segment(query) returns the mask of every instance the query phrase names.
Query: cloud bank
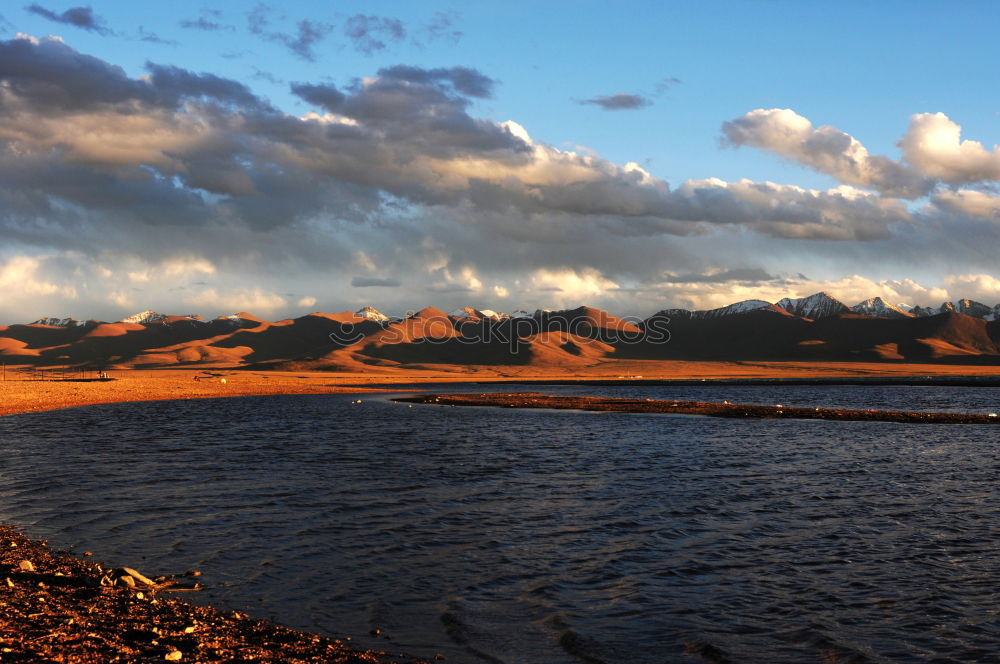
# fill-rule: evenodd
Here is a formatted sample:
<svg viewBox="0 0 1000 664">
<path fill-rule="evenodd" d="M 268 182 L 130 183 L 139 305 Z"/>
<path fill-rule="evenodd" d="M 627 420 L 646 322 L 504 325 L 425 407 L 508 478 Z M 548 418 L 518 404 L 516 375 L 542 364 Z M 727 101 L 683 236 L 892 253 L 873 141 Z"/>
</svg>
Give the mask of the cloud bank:
<svg viewBox="0 0 1000 664">
<path fill-rule="evenodd" d="M 998 149 L 962 139 L 959 126 L 940 113 L 916 115 L 900 143 L 900 159 L 871 154 L 856 138 L 785 109 L 754 110 L 721 126 L 729 145 L 761 149 L 835 178 L 836 184 L 824 190 L 770 182 L 706 178 L 670 184 L 633 163 L 620 164 L 591 153 L 562 150 L 535 139 L 516 120 L 495 121 L 478 110 L 498 92 L 498 82 L 472 67 L 390 66 L 346 82 L 296 81 L 289 89 L 306 107 L 296 115 L 276 107 L 239 81 L 161 63 L 146 62 L 144 76 L 132 78 L 114 64 L 78 51 L 58 38 L 21 37 L 0 42 L 0 230 L 8 241 L 6 259 L 16 275 L 56 286 L 51 295 L 71 299 L 67 284 L 80 283 L 74 293 L 100 312 L 105 291 L 115 307 L 157 305 L 144 297 L 207 307 L 247 301 L 284 313 L 309 297 L 320 307 L 345 307 L 377 293 L 411 308 L 424 299 L 446 306 L 459 298 L 488 298 L 481 306 L 580 304 L 579 298 L 636 313 L 687 300 L 700 302 L 778 286 L 765 279 L 780 261 L 801 266 L 844 260 L 867 266 L 887 255 L 919 255 L 928 247 L 953 247 L 964 237 L 995 238 L 998 202 L 989 189 L 1000 174 Z M 303 24 L 281 41 L 307 59 L 327 29 Z M 369 15 L 356 23 L 358 39 L 403 38 L 390 22 Z M 216 270 L 172 275 L 162 267 L 180 259 L 208 261 Z M 250 30 L 273 36 L 266 7 L 249 15 Z M 983 255 L 958 274 L 983 274 L 990 258 Z M 42 278 L 43 266 L 66 281 Z M 315 283 L 331 284 L 327 293 L 316 293 Z M 145 272 L 157 278 L 121 278 Z"/>
</svg>

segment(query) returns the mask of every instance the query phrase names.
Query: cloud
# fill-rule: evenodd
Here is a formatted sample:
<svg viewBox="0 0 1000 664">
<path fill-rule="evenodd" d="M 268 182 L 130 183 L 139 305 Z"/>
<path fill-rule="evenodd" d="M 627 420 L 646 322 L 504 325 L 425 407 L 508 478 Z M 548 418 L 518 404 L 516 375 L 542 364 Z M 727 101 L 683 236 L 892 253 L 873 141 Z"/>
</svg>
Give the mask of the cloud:
<svg viewBox="0 0 1000 664">
<path fill-rule="evenodd" d="M 961 126 L 951 120 L 943 113 L 923 113 L 912 116 L 909 128 L 899 144 L 907 160 L 922 172 L 949 184 L 955 185 L 1000 180 L 1000 146 L 995 145 L 989 151 L 979 141 L 961 140 Z"/>
<path fill-rule="evenodd" d="M 602 296 L 618 288 L 618 284 L 602 275 L 599 271 L 592 269 L 554 268 L 542 268 L 530 275 L 530 282 L 529 289 L 548 293 L 559 293 L 548 296 L 554 304 L 560 306 L 564 305 L 589 303 L 596 296 Z"/>
<path fill-rule="evenodd" d="M 258 289 L 237 289 L 221 292 L 213 288 L 209 288 L 197 293 L 183 298 L 184 303 L 190 306 L 207 308 L 217 311 L 244 311 L 269 313 L 287 306 L 287 301 L 279 295 Z"/>
<path fill-rule="evenodd" d="M 214 12 L 206 15 L 205 10 L 203 10 L 203 15 L 195 19 L 183 19 L 178 22 L 179 27 L 187 29 L 212 32 L 223 31 L 227 31 L 232 32 L 236 30 L 234 26 L 222 23 L 216 19 L 220 17 L 218 12 Z"/>
<path fill-rule="evenodd" d="M 352 287 L 360 288 L 373 287 L 393 287 L 393 288 L 401 286 L 401 282 L 397 279 L 390 278 L 370 277 L 359 277 L 357 276 L 352 278 L 350 283 Z"/>
<path fill-rule="evenodd" d="M 304 19 L 297 22 L 295 33 L 287 33 L 270 29 L 274 8 L 260 2 L 246 16 L 249 31 L 265 40 L 283 44 L 295 55 L 304 60 L 312 62 L 316 59 L 314 47 L 322 41 L 332 30 L 333 26 L 326 23 Z"/>
<path fill-rule="evenodd" d="M 356 14 L 348 18 L 343 25 L 343 34 L 351 41 L 356 51 L 369 55 L 385 50 L 389 43 L 398 43 L 406 39 L 406 30 L 402 22 L 398 19 L 372 15 Z"/>
<path fill-rule="evenodd" d="M 316 57 L 313 48 L 317 44 L 332 30 L 332 26 L 318 22 L 306 20 L 300 20 L 297 25 L 297 29 L 295 35 L 280 35 L 279 39 L 297 56 L 310 62 L 315 61 Z"/>
<path fill-rule="evenodd" d="M 683 83 L 679 78 L 670 76 L 660 79 L 655 86 L 655 90 L 658 95 L 666 92 L 672 88 Z"/>
<path fill-rule="evenodd" d="M 29 12 L 41 16 L 51 21 L 76 27 L 103 35 L 114 34 L 105 24 L 104 20 L 95 15 L 91 7 L 74 7 L 58 14 L 38 4 L 33 3 L 25 8 Z"/>
<path fill-rule="evenodd" d="M 316 304 L 317 300 L 315 297 L 310 296 L 306 296 L 301 298 L 297 302 L 297 306 L 302 307 L 312 307 Z"/>
<path fill-rule="evenodd" d="M 453 12 L 445 12 L 437 11 L 432 17 L 424 26 L 421 31 L 426 41 L 430 42 L 440 40 L 444 40 L 456 44 L 461 40 L 463 33 L 454 27 L 454 22 L 457 17 Z"/>
<path fill-rule="evenodd" d="M 691 274 L 669 275 L 668 280 L 672 283 L 725 283 L 733 281 L 746 281 L 757 282 L 770 281 L 776 278 L 763 269 L 750 267 L 751 268 L 739 268 L 714 270 L 698 274 Z"/>
<path fill-rule="evenodd" d="M 0 264 L 0 287 L 8 296 L 13 295 L 13 299 L 24 299 L 42 296 L 59 295 L 66 298 L 73 299 L 77 298 L 77 291 L 72 285 L 55 283 L 44 274 L 43 260 L 36 257 L 22 255 L 12 257 Z"/>
<path fill-rule="evenodd" d="M 734 120 L 723 123 L 722 130 L 727 144 L 734 147 L 749 146 L 765 150 L 836 178 L 842 182 L 876 190 L 887 195 L 908 198 L 918 198 L 927 194 L 934 186 L 933 181 L 911 167 L 883 156 L 874 156 L 854 137 L 828 125 L 815 128 L 809 120 L 789 109 L 756 109 Z"/>
<path fill-rule="evenodd" d="M 644 96 L 639 94 L 616 93 L 618 94 L 603 96 L 596 96 L 589 99 L 582 100 L 577 103 L 584 105 L 595 105 L 606 111 L 633 110 L 637 110 L 651 105 L 651 100 Z"/>
<path fill-rule="evenodd" d="M 94 252 L 110 243 L 132 250 L 139 245 L 154 251 L 194 251 L 203 246 L 226 257 L 267 245 L 271 262 L 302 256 L 321 262 L 325 253 L 378 246 L 393 219 L 422 218 L 423 230 L 450 246 L 461 228 L 468 228 L 469 247 L 487 242 L 510 255 L 530 256 L 533 268 L 555 258 L 554 246 L 578 247 L 583 237 L 592 237 L 587 260 L 604 262 L 626 238 L 706 235 L 721 229 L 743 228 L 770 236 L 799 239 L 864 240 L 886 238 L 894 227 L 914 223 L 904 203 L 845 186 L 823 191 L 755 181 L 688 180 L 673 188 L 633 163 L 618 165 L 597 155 L 561 150 L 534 140 L 517 122 L 497 122 L 471 114 L 472 103 L 492 96 L 496 82 L 475 69 L 394 66 L 341 87 L 328 83 L 295 83 L 290 89 L 315 109 L 296 118 L 272 107 L 235 80 L 149 62 L 146 77 L 130 78 L 122 69 L 53 40 L 14 39 L 0 44 L 0 227 L 10 242 Z M 330 230 L 342 223 L 363 223 L 350 234 Z M 358 247 L 343 246 L 349 236 L 357 236 Z"/>
<path fill-rule="evenodd" d="M 1000 279 L 992 275 L 979 273 L 981 274 L 955 274 L 945 276 L 944 282 L 950 293 L 955 293 L 954 299 L 965 297 L 991 305 L 1000 302 Z"/>
<path fill-rule="evenodd" d="M 145 30 L 143 26 L 140 25 L 138 29 L 138 39 L 145 42 L 166 45 L 176 46 L 179 42 L 162 38 L 155 33 Z"/>
<path fill-rule="evenodd" d="M 141 307 L 190 309 L 189 298 L 200 296 L 211 313 L 228 310 L 238 294 L 251 304 L 253 293 L 282 298 L 260 300 L 276 312 L 292 314 L 299 296 L 279 294 L 315 292 L 315 282 L 348 284 L 336 306 L 349 306 L 376 286 L 389 304 L 410 308 L 434 288 L 436 306 L 467 305 L 469 296 L 506 297 L 510 307 L 575 306 L 583 301 L 632 313 L 657 310 L 684 298 L 706 305 L 743 294 L 808 295 L 815 282 L 770 278 L 782 270 L 858 272 L 876 264 L 881 273 L 909 274 L 915 261 L 950 274 L 961 259 L 961 274 L 989 273 L 995 260 L 991 249 L 1000 238 L 993 197 L 986 186 L 950 190 L 906 162 L 899 167 L 936 185 L 923 208 L 876 188 L 847 183 L 823 190 L 755 180 L 699 179 L 668 183 L 634 163 L 617 163 L 587 150 L 557 148 L 535 139 L 517 121 L 497 121 L 476 111 L 499 88 L 496 80 L 470 67 L 392 66 L 339 82 L 304 80 L 289 87 L 306 106 L 296 115 L 274 107 L 237 80 L 162 63 L 147 63 L 145 74 L 134 78 L 113 63 L 79 52 L 57 39 L 0 40 L 0 228 L 7 250 L 59 256 L 85 274 L 91 261 L 114 270 L 115 279 L 90 275 L 91 294 L 77 303 L 86 315 L 110 309 L 108 293 L 119 293 Z M 878 162 L 848 163 L 861 154 L 848 140 L 846 150 L 792 147 L 829 170 L 860 179 Z M 165 279 L 188 290 L 171 294 L 157 283 L 168 263 L 180 257 L 212 266 L 214 273 L 196 269 Z M 767 123 L 742 127 L 753 140 L 776 147 L 775 129 Z M 143 261 L 115 269 L 119 256 L 144 256 Z M 859 283 L 853 293 L 875 286 L 888 294 L 892 284 Z M 69 276 L 42 280 L 59 286 L 78 283 Z M 127 275 L 146 271 L 150 279 L 132 284 Z M 776 126 L 795 125 L 795 117 L 781 116 Z M 145 288 L 140 296 L 121 286 Z"/>
<path fill-rule="evenodd" d="M 653 105 L 653 98 L 659 97 L 673 87 L 682 83 L 680 79 L 673 77 L 664 77 L 658 81 L 650 92 L 632 93 L 620 93 L 609 95 L 600 95 L 577 101 L 579 105 L 592 105 L 597 106 L 606 111 L 637 110 Z"/>
<path fill-rule="evenodd" d="M 1000 219 L 1000 196 L 969 189 L 960 189 L 958 190 L 943 190 L 936 192 L 932 198 L 932 203 L 938 208 L 947 212 L 995 220 Z"/>
</svg>

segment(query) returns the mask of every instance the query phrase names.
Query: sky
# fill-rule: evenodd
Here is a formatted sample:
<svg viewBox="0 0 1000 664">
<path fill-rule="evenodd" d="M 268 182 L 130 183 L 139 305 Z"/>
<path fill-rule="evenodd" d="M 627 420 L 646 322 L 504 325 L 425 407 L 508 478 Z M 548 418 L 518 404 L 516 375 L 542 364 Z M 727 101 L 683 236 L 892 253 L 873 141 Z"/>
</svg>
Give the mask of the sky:
<svg viewBox="0 0 1000 664">
<path fill-rule="evenodd" d="M 796 2 L 789 0 L 674 2 L 307 2 L 96 2 L 87 5 L 43 0 L 0 6 L 0 323 L 27 322 L 46 316 L 115 320 L 144 309 L 209 317 L 244 311 L 275 320 L 315 311 L 355 310 L 368 304 L 393 315 L 431 305 L 447 311 L 464 305 L 504 311 L 596 306 L 620 315 L 646 316 L 665 308 L 707 309 L 746 299 L 775 300 L 826 291 L 850 305 L 877 295 L 893 303 L 932 306 L 967 296 L 992 306 L 1000 301 L 1000 125 L 1000 86 L 996 86 L 994 34 L 1000 7 L 991 2 Z"/>
</svg>

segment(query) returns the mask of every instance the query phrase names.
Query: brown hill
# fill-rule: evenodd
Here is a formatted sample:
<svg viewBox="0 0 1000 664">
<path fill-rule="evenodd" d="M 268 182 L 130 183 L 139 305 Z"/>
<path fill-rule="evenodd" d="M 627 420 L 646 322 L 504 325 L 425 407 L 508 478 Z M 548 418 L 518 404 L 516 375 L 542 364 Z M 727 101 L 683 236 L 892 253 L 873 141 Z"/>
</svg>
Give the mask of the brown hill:
<svg viewBox="0 0 1000 664">
<path fill-rule="evenodd" d="M 145 324 L 91 323 L 82 326 L 14 325 L 0 328 L 0 355 L 7 364 L 94 366 L 167 366 L 198 365 L 312 368 L 357 371 L 393 371 L 419 367 L 508 366 L 580 367 L 610 360 L 720 360 L 951 361 L 1000 362 L 1000 322 L 989 322 L 952 311 L 929 317 L 885 319 L 851 313 L 810 320 L 773 307 L 711 318 L 654 316 L 637 325 L 590 306 L 499 320 L 475 316 L 450 316 L 433 307 L 427 307 L 405 319 L 382 323 L 350 312 L 316 313 L 272 323 L 246 313 L 204 321 L 176 316 Z"/>
</svg>

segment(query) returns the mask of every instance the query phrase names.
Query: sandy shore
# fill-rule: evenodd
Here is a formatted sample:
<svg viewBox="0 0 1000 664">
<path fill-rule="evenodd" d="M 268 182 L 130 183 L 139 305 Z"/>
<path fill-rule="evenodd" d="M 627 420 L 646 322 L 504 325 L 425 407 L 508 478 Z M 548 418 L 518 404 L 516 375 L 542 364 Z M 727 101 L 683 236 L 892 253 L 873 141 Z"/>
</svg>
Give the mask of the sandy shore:
<svg viewBox="0 0 1000 664">
<path fill-rule="evenodd" d="M 50 410 L 95 404 L 140 401 L 290 394 L 334 394 L 392 390 L 393 385 L 481 381 L 486 382 L 554 381 L 593 382 L 652 382 L 666 380 L 755 380 L 808 380 L 839 378 L 892 379 L 971 376 L 1000 378 L 1000 367 L 929 364 L 765 362 L 699 362 L 677 361 L 663 362 L 624 361 L 601 363 L 571 370 L 554 367 L 506 367 L 441 365 L 419 370 L 365 373 L 258 371 L 219 368 L 215 369 L 113 370 L 108 381 L 80 380 L 80 375 L 52 369 L 35 373 L 15 367 L 6 367 L 6 380 L 0 381 L 0 415 Z"/>
<path fill-rule="evenodd" d="M 633 399 L 584 396 L 556 396 L 530 392 L 515 393 L 447 394 L 425 394 L 394 399 L 395 401 L 446 406 L 470 406 L 510 408 L 579 410 L 611 412 L 681 414 L 728 418 L 755 419 L 815 419 L 845 421 L 875 421 L 916 423 L 1000 425 L 1000 416 L 993 414 L 870 410 L 794 407 L 779 405 L 737 404 L 676 400 Z"/>
</svg>

